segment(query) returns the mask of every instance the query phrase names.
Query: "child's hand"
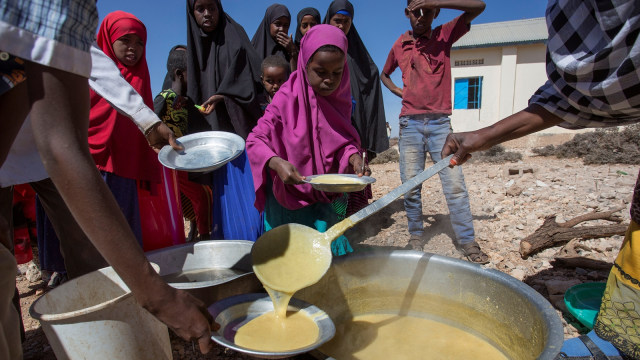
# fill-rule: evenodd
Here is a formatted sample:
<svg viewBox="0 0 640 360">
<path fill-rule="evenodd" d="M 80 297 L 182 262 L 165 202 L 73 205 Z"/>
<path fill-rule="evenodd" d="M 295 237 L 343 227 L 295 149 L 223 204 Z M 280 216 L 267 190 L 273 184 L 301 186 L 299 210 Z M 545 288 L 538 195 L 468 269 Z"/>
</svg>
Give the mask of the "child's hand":
<svg viewBox="0 0 640 360">
<path fill-rule="evenodd" d="M 349 157 L 349 162 L 352 166 L 354 173 L 358 175 L 359 176 L 369 176 L 371 175 L 371 171 L 368 165 L 369 164 L 364 164 L 364 172 L 363 169 L 363 164 L 364 162 L 360 154 L 355 154 L 351 155 L 350 159 Z"/>
<path fill-rule="evenodd" d="M 224 96 L 222 95 L 213 95 L 200 106 L 205 109 L 203 110 L 199 109 L 200 112 L 206 115 L 210 114 L 211 113 L 215 110 L 215 106 L 220 102 L 224 100 Z"/>
<path fill-rule="evenodd" d="M 303 184 L 305 179 L 291 163 L 279 157 L 272 157 L 268 163 L 269 168 L 275 171 L 283 182 L 286 184 Z"/>
<path fill-rule="evenodd" d="M 283 46 L 290 55 L 293 55 L 296 51 L 297 50 L 294 42 L 292 36 L 288 36 L 286 33 L 278 32 L 276 36 L 276 41 L 282 46 Z"/>
</svg>

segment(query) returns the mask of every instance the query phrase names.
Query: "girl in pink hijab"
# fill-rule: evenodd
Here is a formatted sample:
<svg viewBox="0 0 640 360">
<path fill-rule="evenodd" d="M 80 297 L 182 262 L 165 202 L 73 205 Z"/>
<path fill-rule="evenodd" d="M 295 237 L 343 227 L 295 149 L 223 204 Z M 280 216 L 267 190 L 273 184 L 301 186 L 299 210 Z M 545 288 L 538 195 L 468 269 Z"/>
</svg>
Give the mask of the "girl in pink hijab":
<svg viewBox="0 0 640 360">
<path fill-rule="evenodd" d="M 352 103 L 351 99 L 349 73 L 346 63 L 347 39 L 342 31 L 330 25 L 317 25 L 307 32 L 301 43 L 297 69 L 275 95 L 271 104 L 267 107 L 263 116 L 247 138 L 247 152 L 252 170 L 256 195 L 255 207 L 264 213 L 266 231 L 286 223 L 297 223 L 313 227 L 322 233 L 340 220 L 330 204 L 342 195 L 321 192 L 304 183 L 304 176 L 333 173 L 355 173 L 359 175 L 370 175 L 370 170 L 365 166 L 365 174 L 360 173 L 363 161 L 361 157 L 360 140 L 357 132 L 351 124 Z M 332 244 L 333 255 L 341 255 L 354 251 L 343 235 Z"/>
</svg>

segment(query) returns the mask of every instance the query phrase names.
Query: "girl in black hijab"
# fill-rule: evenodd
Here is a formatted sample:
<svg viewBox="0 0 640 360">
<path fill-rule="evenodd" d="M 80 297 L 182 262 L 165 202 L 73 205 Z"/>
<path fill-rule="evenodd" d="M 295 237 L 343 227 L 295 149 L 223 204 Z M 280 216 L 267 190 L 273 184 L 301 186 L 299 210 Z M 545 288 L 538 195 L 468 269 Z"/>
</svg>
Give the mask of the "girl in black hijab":
<svg viewBox="0 0 640 360">
<path fill-rule="evenodd" d="M 350 75 L 352 96 L 355 102 L 352 117 L 352 122 L 360 137 L 364 149 L 368 152 L 369 160 L 389 148 L 389 142 L 386 130 L 386 120 L 382 95 L 379 71 L 368 52 L 352 22 L 354 15 L 353 5 L 348 0 L 336 0 L 331 3 L 323 22 L 339 27 L 344 31 L 348 39 L 348 63 Z"/>
<path fill-rule="evenodd" d="M 244 29 L 224 12 L 220 0 L 187 0 L 187 25 L 188 76 L 187 95 L 197 103 L 208 109 L 205 113 L 206 124 L 199 124 L 195 131 L 218 130 L 233 132 L 246 138 L 261 115 L 257 94 L 261 88 L 260 81 L 260 68 L 261 60 L 251 45 Z M 195 4 L 200 5 L 194 10 Z M 198 13 L 199 8 L 205 9 Z"/>
<path fill-rule="evenodd" d="M 316 9 L 312 7 L 308 7 L 303 9 L 298 13 L 297 18 L 297 24 L 295 38 L 295 43 L 299 50 L 301 40 L 304 34 L 312 27 L 316 25 L 321 23 L 321 17 L 320 12 Z"/>
<path fill-rule="evenodd" d="M 220 0 L 187 0 L 187 58 L 188 72 L 187 95 L 197 104 L 201 104 L 205 109 L 202 116 L 196 119 L 189 119 L 189 133 L 211 130 L 231 132 L 246 138 L 261 115 L 258 93 L 261 89 L 260 78 L 260 60 L 249 40 L 244 29 L 225 13 Z M 254 206 L 255 193 L 246 189 L 253 189 L 253 179 L 245 152 L 237 158 L 211 173 L 213 185 L 213 206 L 212 239 L 238 239 L 255 241 L 263 232 L 263 220 Z M 200 178 L 198 182 L 205 182 L 204 178 Z"/>
<path fill-rule="evenodd" d="M 291 22 L 291 16 L 289 11 L 286 6 L 279 4 L 273 4 L 267 8 L 265 15 L 251 42 L 253 46 L 262 60 L 272 55 L 277 55 L 282 57 L 291 64 L 294 57 L 297 58 L 297 49 L 291 36 L 288 35 Z"/>
</svg>

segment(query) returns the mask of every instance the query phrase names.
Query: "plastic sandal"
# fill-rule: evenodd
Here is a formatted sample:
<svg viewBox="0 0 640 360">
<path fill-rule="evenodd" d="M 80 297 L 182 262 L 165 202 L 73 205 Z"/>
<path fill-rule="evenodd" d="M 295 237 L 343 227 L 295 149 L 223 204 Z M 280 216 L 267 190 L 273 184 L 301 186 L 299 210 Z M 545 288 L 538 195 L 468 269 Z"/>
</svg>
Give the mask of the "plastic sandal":
<svg viewBox="0 0 640 360">
<path fill-rule="evenodd" d="M 462 253 L 467 259 L 469 261 L 478 264 L 485 264 L 489 263 L 489 259 L 488 255 L 481 250 L 479 244 L 475 241 L 467 244 L 460 245 L 459 249 Z"/>
</svg>

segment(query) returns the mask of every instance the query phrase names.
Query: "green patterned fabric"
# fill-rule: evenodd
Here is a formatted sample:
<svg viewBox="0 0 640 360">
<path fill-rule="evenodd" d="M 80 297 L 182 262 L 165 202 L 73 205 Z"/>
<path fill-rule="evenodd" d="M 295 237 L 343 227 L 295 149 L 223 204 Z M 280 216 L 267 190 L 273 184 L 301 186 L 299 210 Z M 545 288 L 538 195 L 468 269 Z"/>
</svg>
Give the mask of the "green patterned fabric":
<svg viewBox="0 0 640 360">
<path fill-rule="evenodd" d="M 280 205 L 272 193 L 270 186 L 267 186 L 267 194 L 264 215 L 265 232 L 278 226 L 291 223 L 295 223 L 305 225 L 315 229 L 322 233 L 332 226 L 342 220 L 336 212 L 334 206 L 329 203 L 316 203 L 297 210 L 289 210 Z M 338 256 L 345 255 L 353 251 L 346 237 L 343 235 L 332 242 L 331 247 L 334 256 Z M 345 202 L 345 211 L 346 209 L 346 200 Z"/>
<path fill-rule="evenodd" d="M 338 219 L 341 220 L 345 219 L 348 205 L 348 195 L 347 193 L 343 193 L 341 197 L 332 202 L 331 205 L 333 209 L 338 216 Z"/>
</svg>

